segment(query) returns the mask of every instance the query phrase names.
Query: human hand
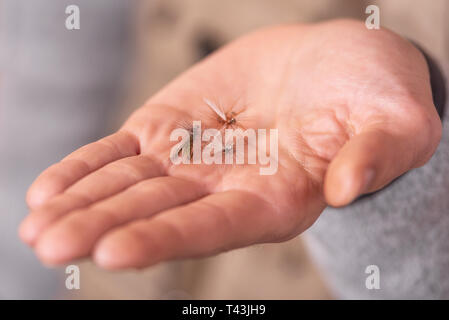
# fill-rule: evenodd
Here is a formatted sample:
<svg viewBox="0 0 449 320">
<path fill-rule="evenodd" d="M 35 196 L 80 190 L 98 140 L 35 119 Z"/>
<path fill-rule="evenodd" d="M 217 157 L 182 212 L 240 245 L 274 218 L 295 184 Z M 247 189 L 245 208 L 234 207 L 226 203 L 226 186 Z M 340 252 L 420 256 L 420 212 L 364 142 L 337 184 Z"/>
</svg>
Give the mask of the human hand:
<svg viewBox="0 0 449 320">
<path fill-rule="evenodd" d="M 31 212 L 20 227 L 20 237 L 33 247 L 41 260 L 48 264 L 59 264 L 90 255 L 99 266 L 110 269 L 147 266 L 167 260 L 208 255 L 257 243 L 282 241 L 294 237 L 312 225 L 327 204 L 338 206 L 347 205 L 360 195 L 381 188 L 403 173 L 428 161 L 438 145 L 441 133 L 441 124 L 432 102 L 428 71 L 423 57 L 409 42 L 386 30 L 367 30 L 361 22 L 339 20 L 319 24 L 282 26 L 261 30 L 234 41 L 175 79 L 135 112 L 117 133 L 81 148 L 42 173 L 29 189 L 27 199 Z M 203 164 L 173 165 L 170 161 L 170 133 L 182 123 L 200 119 L 210 127 L 222 127 L 204 101 L 204 97 L 220 104 L 226 114 L 236 110 L 235 125 L 247 128 L 277 128 L 279 133 L 278 170 L 274 175 L 259 175 L 260 165 L 211 165 Z"/>
</svg>

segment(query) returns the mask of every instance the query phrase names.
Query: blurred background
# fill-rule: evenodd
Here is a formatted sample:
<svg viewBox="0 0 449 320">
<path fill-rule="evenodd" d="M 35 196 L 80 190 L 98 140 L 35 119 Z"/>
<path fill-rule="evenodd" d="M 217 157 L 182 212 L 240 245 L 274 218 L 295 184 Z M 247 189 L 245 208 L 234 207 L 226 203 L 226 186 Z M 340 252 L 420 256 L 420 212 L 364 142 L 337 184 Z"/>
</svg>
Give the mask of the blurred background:
<svg viewBox="0 0 449 320">
<path fill-rule="evenodd" d="M 302 236 L 281 244 L 259 245 L 222 254 L 212 258 L 164 263 L 145 270 L 121 272 L 104 272 L 87 261 L 77 263 L 81 269 L 81 290 L 65 289 L 65 269 L 47 269 L 38 262 L 31 250 L 19 241 L 16 230 L 21 219 L 28 213 L 24 199 L 28 186 L 41 171 L 77 148 L 114 131 L 127 116 L 150 96 L 181 72 L 228 41 L 259 27 L 281 23 L 312 22 L 339 17 L 366 18 L 365 9 L 370 3 L 380 6 L 381 24 L 421 44 L 439 61 L 449 61 L 449 46 L 438 30 L 447 30 L 448 5 L 446 0 L 391 0 L 387 1 L 337 0 L 244 0 L 0 0 L 0 299 L 68 298 L 99 299 L 299 299 L 334 298 L 324 278 L 308 255 Z M 66 6 L 79 5 L 81 16 L 81 29 L 69 31 L 65 28 Z"/>
</svg>

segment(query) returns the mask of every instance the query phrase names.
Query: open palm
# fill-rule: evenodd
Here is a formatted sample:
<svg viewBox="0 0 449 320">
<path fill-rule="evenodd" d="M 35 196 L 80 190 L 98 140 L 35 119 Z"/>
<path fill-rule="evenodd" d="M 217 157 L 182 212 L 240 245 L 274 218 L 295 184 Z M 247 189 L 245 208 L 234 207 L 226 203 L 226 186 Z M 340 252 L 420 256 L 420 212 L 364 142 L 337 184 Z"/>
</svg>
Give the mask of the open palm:
<svg viewBox="0 0 449 320">
<path fill-rule="evenodd" d="M 34 247 L 39 258 L 46 264 L 61 264 L 80 257 L 92 256 L 96 263 L 105 268 L 144 267 L 164 260 L 207 255 L 256 243 L 286 240 L 306 230 L 318 217 L 327 204 L 339 206 L 348 204 L 360 194 L 376 190 L 408 170 L 423 164 L 431 157 L 439 141 L 441 128 L 432 100 L 426 65 L 422 55 L 410 44 L 387 30 L 369 31 L 359 22 L 341 20 L 309 26 L 301 25 L 276 27 L 259 31 L 237 40 L 190 69 L 164 88 L 131 116 L 117 133 L 81 148 L 45 171 L 30 188 L 27 200 L 32 212 L 21 225 L 20 234 L 23 240 Z M 233 125 L 244 128 L 279 130 L 279 147 L 275 175 L 259 175 L 260 165 L 244 164 L 173 164 L 169 161 L 171 148 L 170 133 L 183 124 L 199 119 L 209 128 L 219 128 L 223 126 L 203 99 L 212 101 L 233 118 Z"/>
</svg>

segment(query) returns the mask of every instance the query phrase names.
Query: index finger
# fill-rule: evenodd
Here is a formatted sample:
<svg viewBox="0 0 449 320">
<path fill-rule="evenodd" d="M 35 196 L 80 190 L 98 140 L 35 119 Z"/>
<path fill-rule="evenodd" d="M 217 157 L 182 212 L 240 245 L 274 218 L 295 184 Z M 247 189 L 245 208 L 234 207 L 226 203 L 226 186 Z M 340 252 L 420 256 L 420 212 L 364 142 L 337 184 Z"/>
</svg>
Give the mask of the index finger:
<svg viewBox="0 0 449 320">
<path fill-rule="evenodd" d="M 281 221 L 274 207 L 256 194 L 242 191 L 231 190 L 209 195 L 186 205 L 168 210 L 148 219 L 138 220 L 105 234 L 99 241 L 94 249 L 93 256 L 97 264 L 108 269 L 119 269 L 133 267 L 145 267 L 161 261 L 214 254 L 222 251 L 257 243 L 271 241 L 280 230 L 279 226 Z"/>
</svg>

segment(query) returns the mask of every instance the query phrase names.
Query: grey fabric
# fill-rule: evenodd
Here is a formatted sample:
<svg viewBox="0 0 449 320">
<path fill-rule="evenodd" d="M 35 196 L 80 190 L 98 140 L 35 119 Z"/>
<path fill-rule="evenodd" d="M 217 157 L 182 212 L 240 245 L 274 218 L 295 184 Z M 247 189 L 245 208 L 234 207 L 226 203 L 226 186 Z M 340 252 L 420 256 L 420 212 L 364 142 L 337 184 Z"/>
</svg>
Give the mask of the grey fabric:
<svg viewBox="0 0 449 320">
<path fill-rule="evenodd" d="M 62 292 L 64 285 L 60 283 L 56 273 L 41 266 L 30 249 L 20 242 L 17 236 L 17 225 L 27 213 L 24 197 L 28 186 L 41 171 L 77 148 L 106 134 L 108 116 L 113 116 L 116 110 L 117 95 L 121 86 L 124 67 L 130 48 L 128 31 L 132 15 L 133 1 L 111 0 L 1 0 L 0 71 L 0 298 L 51 298 Z M 70 4 L 79 5 L 81 13 L 81 30 L 70 31 L 65 28 L 65 8 Z"/>
<path fill-rule="evenodd" d="M 318 220 L 306 233 L 311 254 L 327 280 L 336 297 L 347 299 L 392 299 L 396 298 L 413 299 L 449 299 L 449 119 L 447 113 L 443 123 L 443 137 L 435 155 L 425 166 L 411 171 L 384 190 L 369 197 L 364 198 L 345 208 L 327 208 Z M 366 289 L 365 282 L 367 276 L 365 270 L 368 265 L 377 265 L 380 270 L 380 289 Z"/>
</svg>

